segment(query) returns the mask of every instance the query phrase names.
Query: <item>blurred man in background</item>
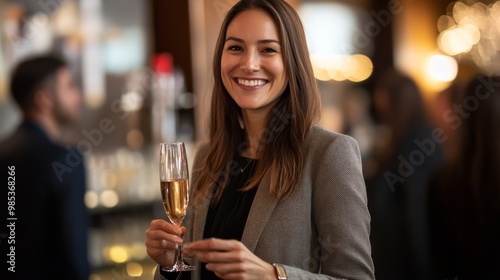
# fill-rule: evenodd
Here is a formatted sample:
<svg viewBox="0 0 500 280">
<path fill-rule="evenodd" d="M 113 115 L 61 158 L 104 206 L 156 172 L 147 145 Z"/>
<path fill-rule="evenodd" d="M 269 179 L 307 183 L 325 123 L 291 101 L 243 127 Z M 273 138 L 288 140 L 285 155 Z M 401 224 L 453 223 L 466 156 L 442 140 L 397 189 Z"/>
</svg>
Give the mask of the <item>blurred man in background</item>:
<svg viewBox="0 0 500 280">
<path fill-rule="evenodd" d="M 9 217 L 14 218 L 15 243 L 1 241 L 3 259 L 14 245 L 15 263 L 7 263 L 8 267 L 15 266 L 13 270 L 2 269 L 2 274 L 7 273 L 7 278 L 0 279 L 88 279 L 89 273 L 87 249 L 88 214 L 84 205 L 85 177 L 82 156 L 75 150 L 61 145 L 61 129 L 65 126 L 72 124 L 80 117 L 81 94 L 74 83 L 72 75 L 65 62 L 57 57 L 41 56 L 26 60 L 18 65 L 11 76 L 10 90 L 13 98 L 23 112 L 23 121 L 14 133 L 0 144 L 0 167 L 5 178 L 2 182 L 14 181 L 14 188 L 4 190 L 8 195 L 9 201 L 15 201 L 15 207 L 8 212 Z"/>
</svg>

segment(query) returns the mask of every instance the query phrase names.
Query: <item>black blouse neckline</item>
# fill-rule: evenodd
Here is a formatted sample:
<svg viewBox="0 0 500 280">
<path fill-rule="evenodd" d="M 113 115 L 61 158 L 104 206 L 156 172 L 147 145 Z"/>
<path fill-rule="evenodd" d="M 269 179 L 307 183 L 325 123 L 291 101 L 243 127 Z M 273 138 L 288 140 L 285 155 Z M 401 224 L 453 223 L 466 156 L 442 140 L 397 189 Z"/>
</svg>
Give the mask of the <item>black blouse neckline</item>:
<svg viewBox="0 0 500 280">
<path fill-rule="evenodd" d="M 232 172 L 230 172 L 227 182 L 220 199 L 217 203 L 211 205 L 208 211 L 204 231 L 204 238 L 215 238 L 241 240 L 245 226 L 257 189 L 256 187 L 246 191 L 242 190 L 247 184 L 252 175 L 254 174 L 257 160 L 239 155 L 234 158 L 237 164 L 236 168 L 231 168 Z M 202 279 L 220 279 L 205 268 L 205 264 L 202 264 L 202 269 L 201 273 Z"/>
</svg>

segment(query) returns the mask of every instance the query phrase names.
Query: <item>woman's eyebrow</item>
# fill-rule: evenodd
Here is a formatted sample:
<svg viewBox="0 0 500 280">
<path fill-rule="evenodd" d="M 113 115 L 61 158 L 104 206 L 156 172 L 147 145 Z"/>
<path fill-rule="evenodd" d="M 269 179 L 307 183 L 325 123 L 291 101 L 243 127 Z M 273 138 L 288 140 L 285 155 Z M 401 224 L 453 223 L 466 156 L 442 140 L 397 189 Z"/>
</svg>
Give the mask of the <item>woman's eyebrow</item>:
<svg viewBox="0 0 500 280">
<path fill-rule="evenodd" d="M 263 39 L 258 41 L 259 44 L 272 43 L 280 44 L 278 40 L 272 39 Z M 230 37 L 226 38 L 225 42 L 230 41 L 230 40 L 242 43 L 244 43 L 244 40 L 240 38 L 234 37 Z"/>
</svg>

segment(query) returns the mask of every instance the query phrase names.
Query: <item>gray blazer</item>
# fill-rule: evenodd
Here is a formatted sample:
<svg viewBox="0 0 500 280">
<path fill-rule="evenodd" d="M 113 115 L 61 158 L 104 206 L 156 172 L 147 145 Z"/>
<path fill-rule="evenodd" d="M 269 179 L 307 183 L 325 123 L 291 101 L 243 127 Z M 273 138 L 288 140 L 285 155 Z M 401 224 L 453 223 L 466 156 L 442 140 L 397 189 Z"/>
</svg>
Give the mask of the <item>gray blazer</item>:
<svg viewBox="0 0 500 280">
<path fill-rule="evenodd" d="M 265 261 L 284 265 L 288 279 L 375 279 L 369 238 L 370 228 L 370 217 L 367 207 L 367 199 L 360 158 L 359 149 L 355 140 L 348 136 L 326 130 L 315 125 L 311 129 L 304 146 L 305 164 L 301 176 L 300 187 L 289 197 L 277 200 L 268 194 L 269 173 L 265 175 L 259 186 L 248 216 L 241 242 L 258 257 Z M 203 239 L 206 216 L 209 206 L 210 196 L 203 205 L 195 206 L 189 215 L 189 221 L 185 238 L 187 242 Z M 208 144 L 199 149 L 195 159 L 193 170 L 198 170 L 208 151 Z M 192 280 L 200 280 L 200 268 L 192 273 Z M 157 270 L 155 280 L 163 279 Z M 193 171 L 192 182 L 198 177 Z"/>
</svg>

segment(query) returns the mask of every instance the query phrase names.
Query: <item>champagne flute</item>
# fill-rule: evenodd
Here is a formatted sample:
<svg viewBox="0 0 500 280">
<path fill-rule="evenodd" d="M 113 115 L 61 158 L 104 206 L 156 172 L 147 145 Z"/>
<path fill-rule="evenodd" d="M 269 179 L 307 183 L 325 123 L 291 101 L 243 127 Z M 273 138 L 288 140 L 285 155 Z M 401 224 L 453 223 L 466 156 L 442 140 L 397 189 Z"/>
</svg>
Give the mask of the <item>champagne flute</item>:
<svg viewBox="0 0 500 280">
<path fill-rule="evenodd" d="M 160 144 L 160 176 L 162 200 L 165 211 L 171 223 L 180 228 L 182 222 L 185 218 L 189 200 L 189 192 L 188 181 L 189 177 L 187 160 L 184 143 L 183 142 L 169 144 L 163 143 Z M 182 258 L 181 245 L 177 243 L 176 248 L 176 263 L 169 269 L 161 268 L 165 271 L 172 272 L 187 271 L 196 270 L 195 266 L 187 265 Z"/>
</svg>

